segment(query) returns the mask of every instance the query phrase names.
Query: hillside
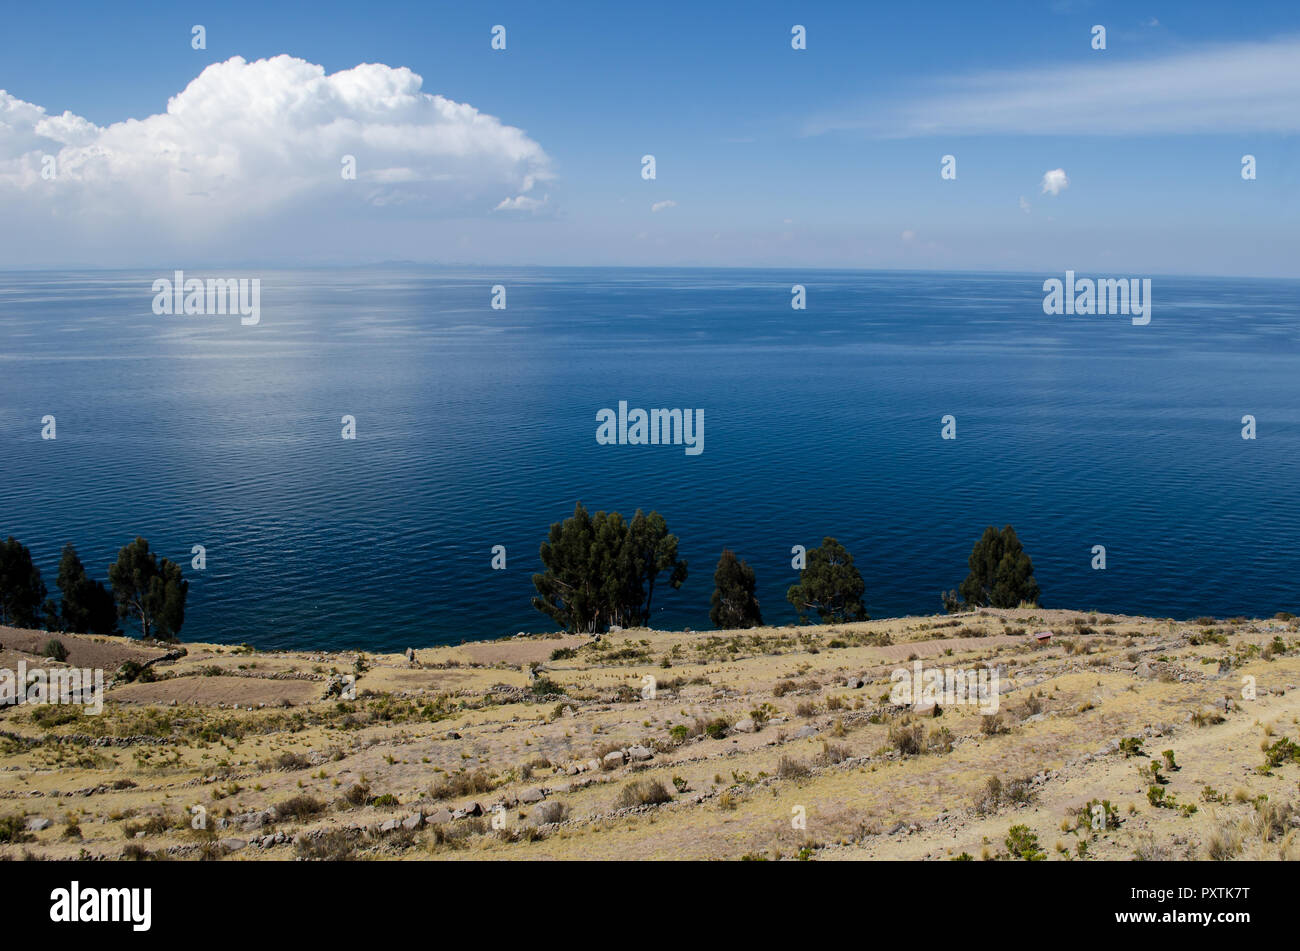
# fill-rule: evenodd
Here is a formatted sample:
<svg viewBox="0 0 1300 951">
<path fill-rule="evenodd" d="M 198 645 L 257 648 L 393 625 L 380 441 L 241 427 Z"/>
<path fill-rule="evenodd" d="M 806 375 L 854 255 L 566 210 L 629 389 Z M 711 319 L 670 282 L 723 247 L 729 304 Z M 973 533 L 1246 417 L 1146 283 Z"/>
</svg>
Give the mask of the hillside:
<svg viewBox="0 0 1300 951">
<path fill-rule="evenodd" d="M 1300 856 L 1299 749 L 1284 742 L 1300 740 L 1300 624 L 1292 619 L 1187 622 L 1052 610 L 986 610 L 975 614 L 721 632 L 621 631 L 600 638 L 547 635 L 416 650 L 413 657 L 345 652 L 293 653 L 204 644 L 152 646 L 129 639 L 62 636 L 69 666 L 151 665 L 134 683 L 118 677 L 97 717 L 68 706 L 13 706 L 0 710 L 0 856 L 90 858 L 688 859 L 984 859 L 1041 853 L 1051 860 Z M 924 666 L 985 670 L 998 675 L 996 716 L 969 704 L 912 705 L 890 702 L 891 672 Z M 60 666 L 37 656 L 49 634 L 0 628 L 0 668 Z M 356 700 L 338 699 L 347 675 L 355 675 Z M 1254 677 L 1255 699 L 1241 696 L 1245 677 Z"/>
</svg>

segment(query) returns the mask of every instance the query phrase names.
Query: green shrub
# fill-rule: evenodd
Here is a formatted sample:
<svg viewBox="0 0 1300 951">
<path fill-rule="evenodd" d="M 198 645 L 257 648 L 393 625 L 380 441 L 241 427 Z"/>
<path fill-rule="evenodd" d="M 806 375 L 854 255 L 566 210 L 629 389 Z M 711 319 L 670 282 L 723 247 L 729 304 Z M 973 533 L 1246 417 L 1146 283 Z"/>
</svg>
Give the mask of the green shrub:
<svg viewBox="0 0 1300 951">
<path fill-rule="evenodd" d="M 1013 858 L 1029 861 L 1038 861 L 1046 858 L 1046 853 L 1040 849 L 1037 837 L 1026 825 L 1015 825 L 1010 828 L 1004 841 L 1007 849 Z"/>
</svg>

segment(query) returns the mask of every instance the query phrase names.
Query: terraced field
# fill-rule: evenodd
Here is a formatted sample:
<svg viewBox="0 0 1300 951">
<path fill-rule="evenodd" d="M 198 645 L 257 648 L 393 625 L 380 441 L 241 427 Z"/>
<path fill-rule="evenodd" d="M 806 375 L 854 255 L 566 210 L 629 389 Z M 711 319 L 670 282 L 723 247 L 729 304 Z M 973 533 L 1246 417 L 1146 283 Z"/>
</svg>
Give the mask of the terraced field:
<svg viewBox="0 0 1300 951">
<path fill-rule="evenodd" d="M 0 628 L 0 667 L 100 666 L 109 682 L 99 716 L 65 705 L 15 705 L 0 710 L 0 855 L 6 858 L 273 859 L 992 859 L 1293 858 L 1300 856 L 1300 628 L 1292 618 L 1191 622 L 1042 610 L 990 610 L 965 615 L 719 632 L 619 631 L 598 639 L 558 634 L 420 650 L 405 655 L 270 653 L 207 644 L 165 645 L 60 635 L 69 655 L 63 665 L 38 656 L 50 635 Z M 891 677 L 919 661 L 924 669 L 987 670 L 998 686 L 982 703 L 899 701 Z"/>
</svg>

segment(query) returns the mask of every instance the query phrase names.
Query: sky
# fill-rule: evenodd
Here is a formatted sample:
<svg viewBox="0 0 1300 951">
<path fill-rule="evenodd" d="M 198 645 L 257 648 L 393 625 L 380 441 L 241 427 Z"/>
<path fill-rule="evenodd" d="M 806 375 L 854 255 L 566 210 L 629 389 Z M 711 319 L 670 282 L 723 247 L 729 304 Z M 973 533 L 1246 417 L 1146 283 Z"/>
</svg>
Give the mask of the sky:
<svg viewBox="0 0 1300 951">
<path fill-rule="evenodd" d="M 486 265 L 811 267 L 1300 277 L 1300 3 L 1040 2 L 888 4 L 785 2 L 657 3 L 142 3 L 74 3 L 9 5 L 0 51 L 0 268 L 349 266 L 391 261 Z M 1245 155 L 1254 155 L 1255 179 L 1241 175 Z M 794 27 L 803 26 L 807 48 L 793 47 Z M 504 27 L 505 49 L 492 48 L 496 26 Z M 1105 27 L 1105 49 L 1094 49 L 1096 26 Z M 654 155 L 654 178 L 643 177 L 645 155 Z"/>
</svg>

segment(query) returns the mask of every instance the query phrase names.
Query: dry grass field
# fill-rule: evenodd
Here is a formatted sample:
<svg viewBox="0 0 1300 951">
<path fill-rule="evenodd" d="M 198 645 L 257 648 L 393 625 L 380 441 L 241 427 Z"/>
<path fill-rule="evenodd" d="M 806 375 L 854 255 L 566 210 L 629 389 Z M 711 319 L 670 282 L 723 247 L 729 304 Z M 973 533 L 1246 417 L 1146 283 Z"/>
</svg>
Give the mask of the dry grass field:
<svg viewBox="0 0 1300 951">
<path fill-rule="evenodd" d="M 415 654 L 285 653 L 203 644 L 163 645 L 62 635 L 70 665 L 103 667 L 109 684 L 99 716 L 65 704 L 0 708 L 0 859 L 435 859 L 1066 860 L 1300 858 L 1300 624 L 1294 619 L 1171 620 L 1035 609 L 719 632 L 618 631 L 599 638 L 551 635 L 419 650 Z M 998 672 L 997 714 L 970 704 L 912 705 L 890 701 L 892 671 L 922 666 Z M 58 667 L 39 656 L 49 634 L 0 628 L 0 667 Z"/>
</svg>

